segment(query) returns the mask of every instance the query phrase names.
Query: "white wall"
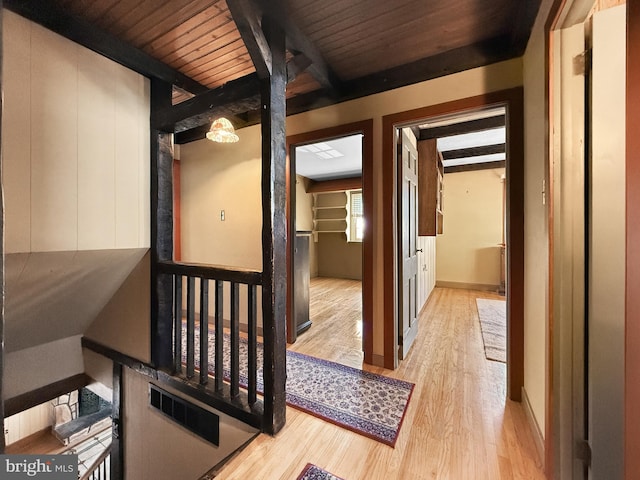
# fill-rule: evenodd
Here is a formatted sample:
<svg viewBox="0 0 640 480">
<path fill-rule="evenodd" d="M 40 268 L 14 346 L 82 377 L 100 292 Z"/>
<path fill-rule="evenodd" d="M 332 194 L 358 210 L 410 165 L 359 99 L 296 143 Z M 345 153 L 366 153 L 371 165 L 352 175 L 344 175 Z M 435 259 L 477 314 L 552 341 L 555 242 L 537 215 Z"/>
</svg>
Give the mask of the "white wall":
<svg viewBox="0 0 640 480">
<path fill-rule="evenodd" d="M 496 289 L 500 283 L 500 249 L 499 245 L 502 241 L 503 209 L 503 182 L 504 168 L 448 173 L 444 174 L 443 233 L 436 238 L 437 263 L 436 280 L 438 285 Z"/>
<path fill-rule="evenodd" d="M 184 259 L 261 269 L 260 238 L 260 127 L 254 126 L 237 131 L 241 142 L 230 145 L 216 145 L 206 140 L 191 143 L 181 147 L 182 183 L 182 226 Z M 474 69 L 421 83 L 307 112 L 287 118 L 287 134 L 292 135 L 368 119 L 374 119 L 373 142 L 374 146 L 373 161 L 374 206 L 376 224 L 373 234 L 374 264 L 374 333 L 374 355 L 383 355 L 383 281 L 385 274 L 382 259 L 382 161 L 381 140 L 382 116 L 390 114 L 522 85 L 522 59 L 508 61 Z M 225 223 L 219 221 L 220 208 L 227 208 L 231 214 Z M 220 173 L 219 181 L 214 177 Z"/>
<path fill-rule="evenodd" d="M 3 18 L 4 60 L 3 165 L 5 196 L 6 253 L 150 247 L 149 152 L 149 82 L 144 77 L 5 9 Z"/>
<path fill-rule="evenodd" d="M 18 414 L 5 418 L 4 422 L 5 432 L 5 444 L 9 445 L 33 434 L 43 430 L 51 426 L 54 421 L 53 406 L 51 402 L 46 403 L 33 407 Z"/>
<path fill-rule="evenodd" d="M 418 237 L 417 248 L 423 250 L 418 255 L 418 304 L 421 309 L 424 306 L 436 284 L 436 237 L 431 236 Z"/>
<path fill-rule="evenodd" d="M 145 269 L 144 256 L 150 245 L 150 194 L 149 81 L 142 76 L 11 12 L 3 10 L 3 78 L 4 106 L 2 127 L 3 173 L 7 264 L 5 348 L 7 352 L 3 396 L 9 398 L 84 371 L 80 343 L 81 334 L 98 317 L 108 326 L 94 329 L 95 339 L 109 341 L 117 336 L 121 342 L 109 345 L 142 359 L 148 359 L 149 331 L 148 260 Z M 120 293 L 122 283 L 130 280 L 132 272 L 138 272 L 137 282 L 131 283 L 129 297 Z"/>
</svg>

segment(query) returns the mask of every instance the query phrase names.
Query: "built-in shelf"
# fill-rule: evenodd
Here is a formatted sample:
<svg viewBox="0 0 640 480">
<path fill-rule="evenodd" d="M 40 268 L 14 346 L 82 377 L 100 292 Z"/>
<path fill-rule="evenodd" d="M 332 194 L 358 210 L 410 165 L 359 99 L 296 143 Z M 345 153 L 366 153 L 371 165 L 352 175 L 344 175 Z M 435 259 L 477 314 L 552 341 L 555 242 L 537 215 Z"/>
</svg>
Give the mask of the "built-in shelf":
<svg viewBox="0 0 640 480">
<path fill-rule="evenodd" d="M 443 190 L 443 180 L 444 172 L 442 155 L 437 149 L 436 139 L 418 141 L 418 234 L 421 236 L 435 236 L 443 233 L 443 203 L 444 199 Z"/>
<path fill-rule="evenodd" d="M 317 242 L 317 234 L 322 233 L 346 233 L 348 226 L 348 194 L 344 191 L 336 192 L 321 192 L 313 194 L 314 201 L 313 212 L 313 228 L 314 238 Z"/>
</svg>

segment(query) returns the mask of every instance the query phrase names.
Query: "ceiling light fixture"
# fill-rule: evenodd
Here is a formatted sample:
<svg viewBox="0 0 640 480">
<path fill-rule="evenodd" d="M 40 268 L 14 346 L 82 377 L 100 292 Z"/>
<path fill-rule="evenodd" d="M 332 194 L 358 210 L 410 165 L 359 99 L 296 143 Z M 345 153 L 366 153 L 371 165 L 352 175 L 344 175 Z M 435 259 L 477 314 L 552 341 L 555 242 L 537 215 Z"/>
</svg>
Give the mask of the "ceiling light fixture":
<svg viewBox="0 0 640 480">
<path fill-rule="evenodd" d="M 239 141 L 239 137 L 235 132 L 233 126 L 229 120 L 223 117 L 214 120 L 206 136 L 209 140 L 220 143 L 234 143 Z"/>
</svg>

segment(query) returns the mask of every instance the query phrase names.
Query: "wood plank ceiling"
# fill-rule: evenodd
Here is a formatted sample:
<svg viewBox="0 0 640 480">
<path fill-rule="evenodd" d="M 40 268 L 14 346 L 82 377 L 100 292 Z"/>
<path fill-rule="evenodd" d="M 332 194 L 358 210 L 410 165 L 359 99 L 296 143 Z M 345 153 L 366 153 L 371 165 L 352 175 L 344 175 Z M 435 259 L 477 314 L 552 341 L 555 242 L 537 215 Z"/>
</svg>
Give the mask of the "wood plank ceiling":
<svg viewBox="0 0 640 480">
<path fill-rule="evenodd" d="M 174 103 L 256 73 L 249 51 L 237 26 L 238 12 L 254 12 L 258 15 L 270 14 L 283 25 L 287 34 L 288 59 L 302 59 L 300 70 L 287 86 L 288 113 L 294 113 L 370 94 L 522 55 L 541 0 L 326 0 L 320 3 L 315 0 L 4 0 L 6 7 L 81 43 L 88 37 L 87 46 L 115 59 L 128 46 L 134 51 L 133 58 L 140 58 L 135 52 L 141 52 L 152 60 L 131 67 L 151 76 L 156 75 L 158 65 L 169 68 L 161 74 L 171 76 L 171 68 L 176 74 Z M 256 123 L 255 113 L 246 112 L 235 117 L 245 124 Z M 186 141 L 201 137 L 204 131 L 202 127 L 182 136 Z M 97 43 L 117 43 L 121 48 L 105 53 Z M 154 67 L 150 72 L 142 71 L 148 63 Z"/>
</svg>

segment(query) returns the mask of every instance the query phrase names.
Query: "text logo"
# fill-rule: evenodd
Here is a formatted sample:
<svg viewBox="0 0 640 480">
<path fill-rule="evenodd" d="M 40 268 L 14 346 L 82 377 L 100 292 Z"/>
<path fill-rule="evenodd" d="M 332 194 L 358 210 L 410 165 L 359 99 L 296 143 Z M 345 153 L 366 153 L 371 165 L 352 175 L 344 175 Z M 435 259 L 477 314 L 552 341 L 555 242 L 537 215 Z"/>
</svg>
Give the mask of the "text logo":
<svg viewBox="0 0 640 480">
<path fill-rule="evenodd" d="M 78 455 L 0 455 L 0 480 L 27 480 L 31 479 L 64 480 L 77 480 L 78 476 Z"/>
</svg>

